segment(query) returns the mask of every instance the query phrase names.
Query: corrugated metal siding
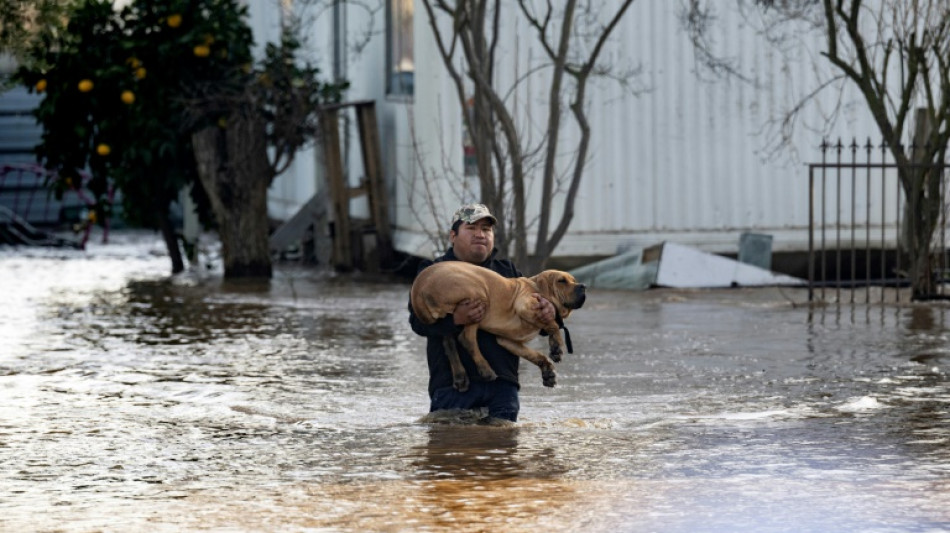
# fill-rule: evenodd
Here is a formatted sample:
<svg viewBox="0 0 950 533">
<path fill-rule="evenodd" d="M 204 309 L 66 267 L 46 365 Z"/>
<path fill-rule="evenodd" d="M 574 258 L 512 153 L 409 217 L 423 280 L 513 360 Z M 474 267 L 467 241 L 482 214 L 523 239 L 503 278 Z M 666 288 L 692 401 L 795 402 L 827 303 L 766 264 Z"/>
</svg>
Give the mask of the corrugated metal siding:
<svg viewBox="0 0 950 533">
<path fill-rule="evenodd" d="M 719 252 L 737 252 L 740 233 L 748 231 L 772 234 L 774 250 L 804 250 L 807 245 L 808 205 L 807 162 L 819 160 L 818 146 L 823 135 L 878 139 L 879 135 L 856 91 L 845 89 L 843 99 L 849 103 L 835 128 L 827 128 L 826 114 L 839 103 L 836 91 L 827 91 L 818 102 L 801 112 L 791 147 L 768 159 L 777 120 L 817 85 L 818 72 L 830 70 L 818 53 L 822 36 L 799 34 L 800 39 L 812 39 L 786 51 L 795 61 L 766 44 L 754 26 L 735 10 L 734 2 L 717 2 L 712 40 L 721 56 L 733 58 L 738 69 L 750 78 L 750 82 L 718 78 L 702 69 L 678 19 L 681 3 L 640 0 L 635 2 L 601 56 L 621 70 L 641 67 L 641 73 L 630 81 L 643 92 L 634 95 L 609 79 L 593 80 L 588 87 L 590 120 L 594 134 L 571 229 L 556 251 L 555 256 L 612 254 L 622 246 L 649 245 L 666 240 Z M 453 84 L 442 65 L 423 6 L 415 2 L 415 95 L 411 101 L 385 96 L 384 32 L 379 31 L 361 54 L 348 53 L 347 77 L 352 83 L 349 99 L 376 98 L 385 170 L 398 250 L 425 256 L 436 252 L 428 233 L 444 224 L 460 201 L 478 198 L 477 178 L 462 178 L 462 136 L 461 112 Z M 502 3 L 512 12 L 502 18 L 502 39 L 496 71 L 500 84 L 511 84 L 544 59 L 532 31 L 515 12 L 515 3 Z M 543 136 L 549 78 L 541 71 L 508 96 L 528 138 L 537 143 Z M 308 154 L 272 188 L 271 209 L 287 216 L 304 203 L 315 186 L 312 155 Z M 565 108 L 561 168 L 566 170 L 575 135 L 569 110 Z M 329 56 L 334 29 L 322 22 L 314 47 Z M 345 25 L 354 37 L 367 27 L 360 10 L 351 10 Z M 347 156 L 354 185 L 361 172 L 357 146 Z M 553 224 L 563 208 L 555 201 Z M 430 178 L 429 191 L 422 184 L 423 176 Z M 330 74 L 330 65 L 323 60 L 324 73 Z M 539 213 L 529 212 L 529 221 Z"/>
<path fill-rule="evenodd" d="M 31 112 L 41 101 L 39 95 L 31 94 L 24 88 L 19 86 L 10 89 L 0 94 L 0 163 L 35 163 L 34 147 L 40 142 L 42 131 Z"/>
<path fill-rule="evenodd" d="M 41 142 L 42 130 L 32 113 L 42 100 L 41 95 L 28 92 L 23 86 L 16 86 L 0 94 L 0 166 L 6 167 L 0 174 L 0 204 L 34 225 L 49 226 L 73 222 L 86 207 L 85 203 L 74 191 L 67 191 L 60 200 L 55 198 L 46 186 L 46 175 L 36 167 L 35 146 Z"/>
<path fill-rule="evenodd" d="M 714 251 L 737 251 L 740 232 L 751 231 L 775 234 L 774 249 L 802 249 L 807 245 L 808 193 L 806 162 L 817 160 L 821 134 L 806 127 L 797 127 L 791 148 L 767 160 L 771 120 L 780 120 L 786 111 L 815 86 L 821 59 L 804 42 L 795 53 L 803 59 L 788 64 L 779 52 L 768 46 L 730 2 L 718 3 L 713 40 L 722 56 L 734 58 L 737 68 L 751 77 L 751 82 L 719 79 L 701 69 L 678 19 L 679 2 L 636 1 L 602 57 L 611 58 L 620 69 L 642 66 L 642 74 L 632 81 L 648 90 L 633 96 L 609 80 L 596 80 L 589 85 L 591 123 L 594 130 L 588 165 L 570 231 L 555 255 L 609 254 L 625 244 L 648 245 L 665 239 Z M 456 144 L 460 127 L 455 96 L 428 35 L 417 35 L 417 103 L 413 111 L 418 135 L 428 148 L 428 164 L 438 167 L 446 153 L 432 141 Z M 527 71 L 531 60 L 542 57 L 533 44 L 533 33 L 514 15 L 502 18 L 506 37 L 497 70 L 503 83 Z M 542 74 L 514 94 L 523 121 L 540 120 L 546 110 L 547 81 Z M 844 98 L 857 101 L 833 134 L 877 137 L 876 129 L 852 90 Z M 822 112 L 835 107 L 838 96 L 829 90 L 819 106 L 811 106 L 799 118 L 805 126 L 825 128 Z M 398 225 L 409 230 L 417 226 L 404 211 L 398 211 Z M 417 30 L 429 32 L 426 21 L 416 21 Z M 565 151 L 572 144 L 568 137 L 562 145 Z M 426 15 L 418 8 L 417 19 Z"/>
</svg>

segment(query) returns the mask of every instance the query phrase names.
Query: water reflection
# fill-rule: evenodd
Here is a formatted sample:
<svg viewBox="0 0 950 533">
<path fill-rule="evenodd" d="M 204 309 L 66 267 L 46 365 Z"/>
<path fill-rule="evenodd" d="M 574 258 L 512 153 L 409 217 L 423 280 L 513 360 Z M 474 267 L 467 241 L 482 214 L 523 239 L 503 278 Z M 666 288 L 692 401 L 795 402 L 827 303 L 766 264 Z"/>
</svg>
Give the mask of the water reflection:
<svg viewBox="0 0 950 533">
<path fill-rule="evenodd" d="M 551 479 L 561 475 L 566 471 L 557 464 L 555 447 L 544 447 L 540 449 L 519 448 L 519 435 L 522 430 L 518 427 L 493 427 L 481 425 L 433 424 L 427 430 L 427 443 L 411 449 L 412 465 L 415 469 L 415 476 L 421 479 L 443 479 L 498 480 L 516 478 Z"/>
<path fill-rule="evenodd" d="M 409 518 L 429 527 L 448 527 L 454 523 L 464 528 L 510 528 L 532 522 L 549 513 L 549 506 L 566 504 L 575 499 L 571 484 L 556 481 L 562 473 L 553 460 L 555 452 L 551 447 L 535 450 L 518 448 L 521 428 L 465 424 L 430 424 L 426 430 L 427 442 L 410 450 L 413 491 L 408 496 L 412 502 L 408 512 Z"/>
<path fill-rule="evenodd" d="M 922 364 L 939 364 L 948 354 L 948 328 L 946 324 L 946 310 L 942 308 L 935 308 L 931 306 L 917 306 L 908 310 L 906 322 L 906 334 L 909 344 L 909 353 L 911 361 Z"/>
<path fill-rule="evenodd" d="M 950 529 L 950 432 L 946 310 L 940 306 L 894 305 L 815 308 L 799 305 L 795 294 L 764 291 L 704 291 L 592 292 L 584 310 L 570 317 L 575 352 L 560 363 L 558 388 L 542 388 L 533 367 L 523 366 L 522 411 L 518 425 L 486 426 L 459 419 L 438 423 L 427 417 L 425 346 L 408 328 L 405 307 L 408 285 L 396 280 L 372 280 L 281 268 L 268 284 L 230 284 L 211 277 L 167 277 L 167 260 L 134 243 L 124 251 L 65 258 L 25 257 L 0 251 L 0 273 L 8 303 L 0 312 L 0 488 L 0 530 L 31 530 L 440 531 L 910 531 Z"/>
</svg>

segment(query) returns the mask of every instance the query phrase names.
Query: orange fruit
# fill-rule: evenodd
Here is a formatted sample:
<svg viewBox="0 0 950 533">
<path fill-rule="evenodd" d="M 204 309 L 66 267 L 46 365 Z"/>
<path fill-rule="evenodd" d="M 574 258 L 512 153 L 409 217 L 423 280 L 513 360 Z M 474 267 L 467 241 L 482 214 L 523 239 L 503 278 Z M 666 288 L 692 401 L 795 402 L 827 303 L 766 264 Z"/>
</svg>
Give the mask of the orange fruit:
<svg viewBox="0 0 950 533">
<path fill-rule="evenodd" d="M 122 102 L 126 104 L 130 104 L 134 103 L 135 99 L 135 94 L 131 91 L 127 90 L 122 92 L 120 97 Z"/>
<path fill-rule="evenodd" d="M 41 79 L 35 84 L 35 88 L 38 93 L 41 93 L 45 91 L 47 86 L 47 82 L 45 79 Z"/>
<path fill-rule="evenodd" d="M 142 64 L 140 60 L 135 57 L 131 57 L 126 60 L 126 62 L 131 68 L 135 69 L 140 68 Z"/>
<path fill-rule="evenodd" d="M 210 48 L 206 45 L 198 45 L 193 48 L 193 54 L 197 57 L 203 58 L 210 56 Z"/>
<path fill-rule="evenodd" d="M 166 22 L 168 26 L 172 28 L 176 28 L 180 26 L 182 21 L 182 18 L 180 14 L 173 14 L 167 17 Z"/>
<path fill-rule="evenodd" d="M 94 85 L 92 81 L 88 79 L 83 79 L 78 83 L 78 87 L 79 91 L 84 93 L 89 92 L 93 89 Z"/>
<path fill-rule="evenodd" d="M 144 79 L 146 76 L 146 69 L 143 67 L 138 67 L 137 69 L 136 67 L 134 74 L 137 79 Z"/>
<path fill-rule="evenodd" d="M 111 147 L 107 144 L 102 143 L 96 146 L 96 150 L 97 154 L 101 156 L 108 156 L 111 152 Z"/>
</svg>

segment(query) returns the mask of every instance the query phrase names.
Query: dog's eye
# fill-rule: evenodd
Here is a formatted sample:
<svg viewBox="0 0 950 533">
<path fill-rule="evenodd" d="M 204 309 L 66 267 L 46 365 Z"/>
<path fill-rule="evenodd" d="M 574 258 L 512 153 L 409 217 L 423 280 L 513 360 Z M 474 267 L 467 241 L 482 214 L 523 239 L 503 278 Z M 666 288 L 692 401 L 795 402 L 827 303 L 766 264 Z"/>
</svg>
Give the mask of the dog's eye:
<svg viewBox="0 0 950 533">
<path fill-rule="evenodd" d="M 565 278 L 561 278 L 559 279 L 558 279 L 557 283 L 566 284 L 568 283 L 568 280 Z"/>
</svg>

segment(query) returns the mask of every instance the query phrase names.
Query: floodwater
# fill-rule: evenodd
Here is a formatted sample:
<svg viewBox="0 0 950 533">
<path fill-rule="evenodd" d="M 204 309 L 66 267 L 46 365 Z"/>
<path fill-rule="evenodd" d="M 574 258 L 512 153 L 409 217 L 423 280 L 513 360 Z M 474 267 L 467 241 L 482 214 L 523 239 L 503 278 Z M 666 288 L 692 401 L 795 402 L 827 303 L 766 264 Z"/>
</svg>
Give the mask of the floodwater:
<svg viewBox="0 0 950 533">
<path fill-rule="evenodd" d="M 766 532 L 919 532 L 950 531 L 950 308 L 938 304 L 805 307 L 803 290 L 754 290 L 617 292 L 591 291 L 586 306 L 568 320 L 575 352 L 560 363 L 558 387 L 543 388 L 539 370 L 522 363 L 522 413 L 517 425 L 485 425 L 463 416 L 428 419 L 423 341 L 409 330 L 406 312 L 408 284 L 281 266 L 270 284 L 224 284 L 214 273 L 171 278 L 159 238 L 130 232 L 87 251 L 0 249 L 0 524 L 1 531 L 239 531 Z"/>
</svg>

